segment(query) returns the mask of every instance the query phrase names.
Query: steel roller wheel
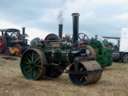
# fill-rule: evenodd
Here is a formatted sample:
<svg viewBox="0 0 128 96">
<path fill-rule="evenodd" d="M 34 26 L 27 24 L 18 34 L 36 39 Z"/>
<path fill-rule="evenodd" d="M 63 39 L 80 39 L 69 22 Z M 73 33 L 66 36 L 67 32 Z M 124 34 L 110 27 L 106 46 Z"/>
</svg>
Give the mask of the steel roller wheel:
<svg viewBox="0 0 128 96">
<path fill-rule="evenodd" d="M 83 33 L 79 33 L 78 36 L 79 40 L 82 41 L 89 41 L 89 39 L 87 35 L 88 34 Z"/>
<path fill-rule="evenodd" d="M 72 82 L 73 83 L 77 85 L 85 85 L 93 83 L 96 83 L 101 77 L 102 73 L 102 69 L 99 64 L 92 62 L 89 61 L 85 62 L 80 62 L 78 68 L 79 69 L 77 73 L 73 73 L 74 69 L 75 71 L 75 67 L 73 64 L 70 68 L 70 72 L 72 73 L 69 73 L 69 77 Z"/>
<path fill-rule="evenodd" d="M 39 49 L 33 49 L 35 48 L 31 49 L 28 49 L 23 55 L 21 59 L 21 63 L 20 64 L 21 70 L 23 74 L 25 77 L 26 78 L 32 80 L 36 80 L 41 79 L 45 77 L 45 69 L 44 64 L 46 64 L 46 61 L 44 53 Z"/>
<path fill-rule="evenodd" d="M 50 78 L 51 79 L 58 78 L 63 72 L 60 68 L 53 66 L 48 66 L 50 67 L 46 67 L 46 71 L 45 76 L 49 79 Z"/>
</svg>

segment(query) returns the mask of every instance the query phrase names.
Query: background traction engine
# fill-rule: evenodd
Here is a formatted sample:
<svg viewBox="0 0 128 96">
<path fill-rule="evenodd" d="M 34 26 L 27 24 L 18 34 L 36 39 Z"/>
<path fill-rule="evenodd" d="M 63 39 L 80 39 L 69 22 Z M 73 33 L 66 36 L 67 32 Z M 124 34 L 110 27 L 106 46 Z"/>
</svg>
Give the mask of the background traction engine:
<svg viewBox="0 0 128 96">
<path fill-rule="evenodd" d="M 22 34 L 19 29 L 10 28 L 8 29 L 0 29 L 1 34 L 0 39 L 0 53 L 8 55 L 12 55 L 19 56 L 23 53 L 23 51 L 27 49 L 28 46 L 26 37 L 27 35 L 25 33 L 25 27 L 22 28 Z"/>
<path fill-rule="evenodd" d="M 26 51 L 23 55 L 21 59 L 21 64 L 20 62 L 21 70 L 22 72 L 25 77 L 26 78 L 31 80 L 48 79 L 53 79 L 58 77 L 64 72 L 68 73 L 69 77 L 72 82 L 73 83 L 77 85 L 86 85 L 88 84 L 97 82 L 100 78 L 102 74 L 102 69 L 99 64 L 98 65 L 96 61 L 90 61 L 92 60 L 88 59 L 88 56 L 86 52 L 86 48 L 79 47 L 77 43 L 78 41 L 78 35 L 74 35 L 78 33 L 78 20 L 79 15 L 78 13 L 74 13 L 72 14 L 73 18 L 73 35 L 74 33 L 73 41 L 70 45 L 68 41 L 67 43 L 61 41 L 58 36 L 54 34 L 50 34 L 42 41 L 38 38 L 32 40 L 31 43 L 31 48 Z"/>
</svg>

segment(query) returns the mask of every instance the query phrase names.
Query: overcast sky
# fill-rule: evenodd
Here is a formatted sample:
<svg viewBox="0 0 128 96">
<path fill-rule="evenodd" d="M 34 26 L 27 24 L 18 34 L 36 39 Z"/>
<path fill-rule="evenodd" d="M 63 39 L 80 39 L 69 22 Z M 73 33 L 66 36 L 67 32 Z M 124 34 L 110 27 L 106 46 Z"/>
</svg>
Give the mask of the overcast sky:
<svg viewBox="0 0 128 96">
<path fill-rule="evenodd" d="M 47 33 L 51 33 L 52 32 L 57 33 L 58 31 L 58 26 L 57 26 L 59 21 L 58 18 L 59 13 L 62 12 L 63 14 L 64 33 L 67 34 L 71 34 L 72 32 L 72 19 L 71 14 L 74 12 L 79 12 L 80 14 L 80 32 L 86 32 L 92 34 L 97 34 L 101 36 L 105 35 L 106 36 L 120 36 L 120 32 L 123 30 L 128 28 L 128 0 L 0 0 L 0 28 L 16 27 L 20 28 L 24 26 L 26 27 L 27 31 L 31 38 L 38 36 L 41 36 L 42 33 L 42 39 Z"/>
</svg>

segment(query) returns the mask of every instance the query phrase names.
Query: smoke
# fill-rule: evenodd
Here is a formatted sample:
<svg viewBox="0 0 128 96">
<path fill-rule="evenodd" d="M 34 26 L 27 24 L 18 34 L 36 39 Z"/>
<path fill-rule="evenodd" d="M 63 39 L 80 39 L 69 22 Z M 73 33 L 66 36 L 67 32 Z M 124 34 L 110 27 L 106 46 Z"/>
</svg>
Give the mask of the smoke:
<svg viewBox="0 0 128 96">
<path fill-rule="evenodd" d="M 63 4 L 58 13 L 57 19 L 59 24 L 63 24 L 64 18 L 65 17 L 69 16 L 68 17 L 73 13 L 76 12 L 79 12 L 80 8 L 79 9 L 79 5 L 77 5 L 79 0 L 63 0 L 62 4 L 63 2 Z M 68 12 L 68 13 L 67 14 L 67 12 Z"/>
<path fill-rule="evenodd" d="M 64 21 L 63 14 L 64 13 L 63 10 L 60 10 L 58 16 L 58 18 L 59 24 L 63 24 L 63 19 Z"/>
</svg>

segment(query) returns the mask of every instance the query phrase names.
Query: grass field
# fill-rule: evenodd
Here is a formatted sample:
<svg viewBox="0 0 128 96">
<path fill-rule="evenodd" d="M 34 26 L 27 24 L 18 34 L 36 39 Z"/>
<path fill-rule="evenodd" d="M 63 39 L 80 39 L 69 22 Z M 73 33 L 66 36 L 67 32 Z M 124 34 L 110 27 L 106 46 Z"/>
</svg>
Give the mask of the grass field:
<svg viewBox="0 0 128 96">
<path fill-rule="evenodd" d="M 105 70 L 103 73 L 102 77 L 98 83 L 86 86 L 77 86 L 72 84 L 68 78 L 68 74 L 64 74 L 58 78 L 53 80 L 49 80 L 33 81 L 26 80 L 22 75 L 20 71 L 19 63 L 19 59 L 17 60 L 9 60 L 1 59 L 0 57 L 0 96 L 128 96 L 128 64 L 125 64 L 113 63 L 113 65 Z"/>
</svg>

